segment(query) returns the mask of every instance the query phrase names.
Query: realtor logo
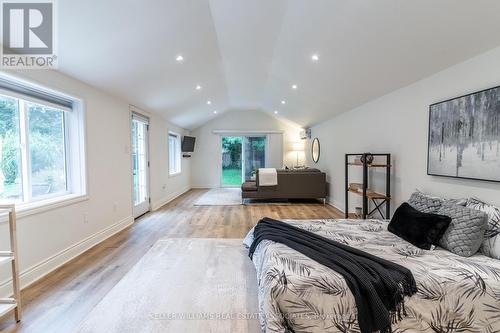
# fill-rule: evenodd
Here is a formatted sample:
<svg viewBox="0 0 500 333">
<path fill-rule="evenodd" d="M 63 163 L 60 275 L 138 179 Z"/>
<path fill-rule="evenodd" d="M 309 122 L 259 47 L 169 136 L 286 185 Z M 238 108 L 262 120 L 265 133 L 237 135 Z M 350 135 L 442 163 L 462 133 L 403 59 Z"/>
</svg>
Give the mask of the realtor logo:
<svg viewBox="0 0 500 333">
<path fill-rule="evenodd" d="M 29 2 L 11 1 L 4 0 L 2 4 L 2 67 L 7 68 L 55 68 L 55 62 L 57 58 L 54 53 L 54 37 L 55 33 L 54 16 L 54 1 Z"/>
</svg>

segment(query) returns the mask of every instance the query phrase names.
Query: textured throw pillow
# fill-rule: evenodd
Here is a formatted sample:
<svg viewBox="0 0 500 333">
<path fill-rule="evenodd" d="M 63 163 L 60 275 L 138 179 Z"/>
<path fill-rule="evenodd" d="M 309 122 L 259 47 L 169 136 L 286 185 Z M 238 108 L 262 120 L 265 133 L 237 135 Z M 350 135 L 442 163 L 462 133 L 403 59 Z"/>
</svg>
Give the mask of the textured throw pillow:
<svg viewBox="0 0 500 333">
<path fill-rule="evenodd" d="M 467 202 L 466 207 L 467 207 L 485 212 L 488 216 L 488 225 L 485 232 L 484 239 L 483 243 L 480 249 L 482 253 L 492 258 L 500 259 L 500 208 L 490 205 L 479 200 L 474 198 L 470 198 Z"/>
<path fill-rule="evenodd" d="M 430 196 L 426 194 L 419 191 L 413 193 L 407 203 L 417 210 L 421 212 L 428 213 L 437 213 L 444 201 L 443 199 L 436 197 Z"/>
<path fill-rule="evenodd" d="M 403 203 L 395 212 L 388 226 L 388 230 L 412 244 L 420 248 L 427 250 L 431 249 L 432 245 L 437 244 L 439 240 L 451 222 L 451 218 L 447 216 L 421 212 L 417 210 L 407 203 Z"/>
<path fill-rule="evenodd" d="M 474 255 L 480 247 L 483 241 L 487 223 L 487 217 L 485 213 L 480 211 L 462 206 L 449 202 L 444 202 L 438 212 L 437 214 L 449 216 L 452 220 L 450 225 L 439 242 L 440 246 L 460 256 L 467 257 Z"/>
</svg>

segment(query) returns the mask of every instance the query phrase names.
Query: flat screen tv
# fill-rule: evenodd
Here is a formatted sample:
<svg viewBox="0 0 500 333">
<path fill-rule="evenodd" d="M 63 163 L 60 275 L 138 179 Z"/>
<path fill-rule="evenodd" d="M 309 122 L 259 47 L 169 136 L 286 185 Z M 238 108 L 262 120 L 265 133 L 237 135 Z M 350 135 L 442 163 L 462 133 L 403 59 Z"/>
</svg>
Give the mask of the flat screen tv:
<svg viewBox="0 0 500 333">
<path fill-rule="evenodd" d="M 197 139 L 194 137 L 189 136 L 185 136 L 183 137 L 182 146 L 182 152 L 184 152 L 189 153 L 194 152 L 195 140 Z"/>
</svg>

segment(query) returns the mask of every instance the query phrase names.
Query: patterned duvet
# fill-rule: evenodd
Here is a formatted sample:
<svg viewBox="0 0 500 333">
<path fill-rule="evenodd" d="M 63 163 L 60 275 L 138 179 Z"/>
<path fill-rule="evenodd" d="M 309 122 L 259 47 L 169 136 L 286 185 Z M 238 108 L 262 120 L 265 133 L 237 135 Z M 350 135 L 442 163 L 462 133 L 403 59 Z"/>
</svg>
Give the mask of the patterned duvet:
<svg viewBox="0 0 500 333">
<path fill-rule="evenodd" d="M 440 248 L 430 251 L 421 250 L 387 231 L 387 222 L 375 220 L 289 220 L 285 222 L 365 251 L 409 268 L 417 281 L 419 292 L 405 301 L 407 317 L 393 325 L 393 332 L 500 332 L 500 261 L 478 254 L 466 259 Z M 264 332 L 359 332 L 356 307 L 353 297 L 342 276 L 282 244 L 264 240 L 258 246 L 253 257 L 258 279 L 260 321 Z M 252 243 L 253 228 L 244 240 L 246 247 Z"/>
</svg>

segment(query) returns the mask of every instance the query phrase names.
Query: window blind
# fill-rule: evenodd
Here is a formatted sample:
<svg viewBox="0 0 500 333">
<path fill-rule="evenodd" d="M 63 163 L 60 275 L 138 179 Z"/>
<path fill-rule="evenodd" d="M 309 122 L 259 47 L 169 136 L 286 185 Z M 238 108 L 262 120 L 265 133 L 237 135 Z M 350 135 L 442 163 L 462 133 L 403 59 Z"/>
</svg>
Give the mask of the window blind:
<svg viewBox="0 0 500 333">
<path fill-rule="evenodd" d="M 51 104 L 62 108 L 68 111 L 73 109 L 73 105 L 74 101 L 70 99 L 63 96 L 52 93 L 52 92 L 43 90 L 33 86 L 28 85 L 24 83 L 15 81 L 7 78 L 0 77 L 0 88 L 7 91 L 43 102 L 46 102 Z"/>
</svg>

